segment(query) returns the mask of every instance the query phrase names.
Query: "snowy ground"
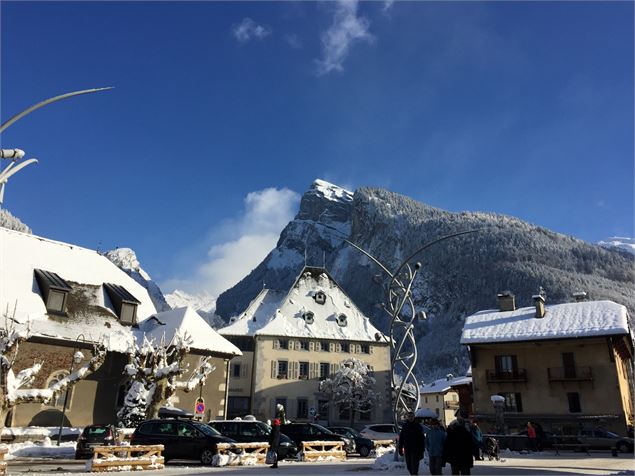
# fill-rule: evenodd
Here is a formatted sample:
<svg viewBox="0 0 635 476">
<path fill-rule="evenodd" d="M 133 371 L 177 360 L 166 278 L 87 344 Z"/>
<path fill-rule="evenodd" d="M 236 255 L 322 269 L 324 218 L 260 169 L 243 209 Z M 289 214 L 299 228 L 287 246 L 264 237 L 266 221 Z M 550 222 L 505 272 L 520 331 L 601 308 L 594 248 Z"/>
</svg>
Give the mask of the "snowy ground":
<svg viewBox="0 0 635 476">
<path fill-rule="evenodd" d="M 477 475 L 511 476 L 532 475 L 635 475 L 635 464 L 632 454 L 613 457 L 607 452 L 591 453 L 591 456 L 577 453 L 563 453 L 556 455 L 550 451 L 541 453 L 526 455 L 515 453 L 506 453 L 501 461 L 491 461 L 477 462 L 471 473 Z M 344 462 L 302 463 L 282 461 L 278 470 L 273 470 L 263 465 L 256 466 L 211 468 L 192 463 L 170 464 L 163 470 L 138 473 L 149 476 L 196 475 L 208 474 L 212 475 L 253 476 L 263 474 L 280 474 L 284 476 L 326 474 L 330 476 L 339 476 L 361 474 L 377 476 L 388 475 L 409 475 L 403 463 L 390 464 L 392 455 L 384 455 L 386 469 L 375 469 L 382 462 L 371 459 L 351 458 Z M 9 474 L 80 474 L 84 472 L 84 462 L 61 460 L 27 460 L 19 458 L 9 461 Z M 420 475 L 429 474 L 428 467 L 423 463 L 420 468 Z M 450 468 L 446 467 L 443 474 L 450 474 Z"/>
</svg>

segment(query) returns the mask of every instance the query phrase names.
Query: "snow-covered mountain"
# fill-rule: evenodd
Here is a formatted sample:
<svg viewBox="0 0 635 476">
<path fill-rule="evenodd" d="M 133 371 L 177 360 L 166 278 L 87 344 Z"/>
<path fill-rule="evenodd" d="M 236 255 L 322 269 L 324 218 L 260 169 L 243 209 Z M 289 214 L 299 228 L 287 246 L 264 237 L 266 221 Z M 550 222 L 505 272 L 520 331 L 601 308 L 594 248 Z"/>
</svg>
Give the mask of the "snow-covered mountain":
<svg viewBox="0 0 635 476">
<path fill-rule="evenodd" d="M 106 253 L 105 256 L 112 262 L 134 279 L 137 282 L 147 289 L 150 296 L 158 312 L 166 311 L 171 309 L 158 285 L 152 281 L 151 277 L 142 269 L 134 251 L 129 248 L 117 248 Z"/>
<path fill-rule="evenodd" d="M 189 306 L 195 310 L 215 329 L 220 327 L 226 323 L 215 314 L 216 306 L 216 298 L 210 294 L 206 292 L 191 294 L 181 290 L 176 289 L 171 293 L 164 295 L 168 303 L 173 309 Z"/>
<path fill-rule="evenodd" d="M 298 214 L 283 230 L 276 247 L 247 277 L 218 297 L 216 311 L 225 320 L 242 312 L 262 288 L 263 281 L 269 289 L 288 289 L 304 265 L 325 266 L 357 305 L 369 316 L 375 326 L 386 332 L 389 323 L 384 312 L 377 305 L 385 300 L 385 280 L 377 279 L 381 272 L 376 265 L 342 240 L 343 236 L 365 249 L 393 271 L 407 255 L 432 240 L 459 231 L 476 229 L 480 232 L 439 242 L 416 257 L 423 265 L 412 292 L 418 308 L 426 311 L 429 319 L 416 328 L 420 360 L 419 377 L 428 380 L 449 374 L 463 374 L 468 366 L 467 354 L 459 345 L 459 337 L 465 317 L 479 310 L 496 308 L 496 293 L 505 290 L 514 291 L 518 306 L 532 305 L 531 297 L 541 285 L 548 292 L 548 304 L 568 302 L 575 291 L 586 291 L 591 299 L 610 299 L 627 306 L 632 314 L 635 309 L 635 296 L 632 292 L 634 256 L 607 249 L 527 223 L 515 218 L 491 213 L 471 212 L 454 213 L 435 208 L 383 189 L 361 188 L 353 193 L 318 179 L 303 196 Z"/>
<path fill-rule="evenodd" d="M 635 238 L 621 237 L 612 237 L 608 239 L 598 242 L 598 245 L 610 249 L 618 249 L 623 250 L 630 253 L 635 254 Z"/>
</svg>

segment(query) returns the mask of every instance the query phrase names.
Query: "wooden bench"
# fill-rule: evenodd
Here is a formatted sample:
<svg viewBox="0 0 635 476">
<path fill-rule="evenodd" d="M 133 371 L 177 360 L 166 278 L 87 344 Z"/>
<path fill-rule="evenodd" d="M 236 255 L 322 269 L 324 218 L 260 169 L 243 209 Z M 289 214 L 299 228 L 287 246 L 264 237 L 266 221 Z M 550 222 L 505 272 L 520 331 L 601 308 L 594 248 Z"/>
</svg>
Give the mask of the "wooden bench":
<svg viewBox="0 0 635 476">
<path fill-rule="evenodd" d="M 91 472 L 100 472 L 118 470 L 128 470 L 126 471 L 164 469 L 164 458 L 161 454 L 165 446 L 161 445 L 133 445 L 131 446 L 99 446 L 95 447 L 93 457 L 89 462 Z"/>
<path fill-rule="evenodd" d="M 266 455 L 269 445 L 267 442 L 252 442 L 248 443 L 217 443 L 217 454 L 229 456 L 228 465 L 238 465 L 242 464 L 242 458 L 249 457 L 254 457 L 258 463 L 263 464 L 265 463 Z M 234 452 L 235 448 L 239 448 L 243 451 L 239 453 Z"/>
<path fill-rule="evenodd" d="M 0 475 L 5 475 L 6 473 L 7 464 L 4 460 L 4 455 L 8 452 L 8 448 L 6 447 L 0 447 Z"/>
<path fill-rule="evenodd" d="M 307 461 L 316 461 L 322 458 L 330 458 L 342 461 L 346 461 L 346 453 L 343 447 L 344 443 L 340 441 L 306 441 L 302 443 L 302 460 Z"/>
</svg>

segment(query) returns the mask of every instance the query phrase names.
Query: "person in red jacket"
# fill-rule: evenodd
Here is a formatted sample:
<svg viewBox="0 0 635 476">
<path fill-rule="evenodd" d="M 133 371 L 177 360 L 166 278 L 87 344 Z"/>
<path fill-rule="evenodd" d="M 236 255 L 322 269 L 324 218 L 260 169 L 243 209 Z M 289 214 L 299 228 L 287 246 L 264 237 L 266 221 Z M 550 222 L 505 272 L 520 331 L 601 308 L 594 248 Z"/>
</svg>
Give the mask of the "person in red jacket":
<svg viewBox="0 0 635 476">
<path fill-rule="evenodd" d="M 527 424 L 527 435 L 529 440 L 530 448 L 533 451 L 537 451 L 537 434 L 536 430 L 533 425 L 529 421 Z"/>
</svg>

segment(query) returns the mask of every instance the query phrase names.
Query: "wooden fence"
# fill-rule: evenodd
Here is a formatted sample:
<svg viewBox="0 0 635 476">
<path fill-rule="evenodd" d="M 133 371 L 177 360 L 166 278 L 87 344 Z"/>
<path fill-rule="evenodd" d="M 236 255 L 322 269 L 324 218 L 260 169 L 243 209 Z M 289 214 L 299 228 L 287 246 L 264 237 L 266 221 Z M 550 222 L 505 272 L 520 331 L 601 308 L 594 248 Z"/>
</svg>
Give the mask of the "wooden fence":
<svg viewBox="0 0 635 476">
<path fill-rule="evenodd" d="M 242 464 L 242 459 L 246 457 L 252 457 L 256 459 L 257 463 L 263 464 L 265 463 L 266 455 L 269 445 L 267 442 L 253 442 L 249 443 L 217 443 L 217 454 L 229 457 L 228 465 L 238 465 Z M 238 448 L 242 450 L 239 454 L 234 451 L 232 451 Z"/>
<path fill-rule="evenodd" d="M 302 459 L 305 461 L 316 461 L 323 458 L 328 458 L 342 461 L 346 461 L 346 453 L 344 450 L 344 443 L 341 441 L 306 441 L 302 443 Z"/>
<path fill-rule="evenodd" d="M 99 446 L 95 447 L 93 457 L 90 461 L 90 472 L 100 472 L 117 470 L 124 471 L 164 469 L 164 459 L 161 453 L 164 449 L 164 445 L 135 445 L 131 446 Z"/>
</svg>

